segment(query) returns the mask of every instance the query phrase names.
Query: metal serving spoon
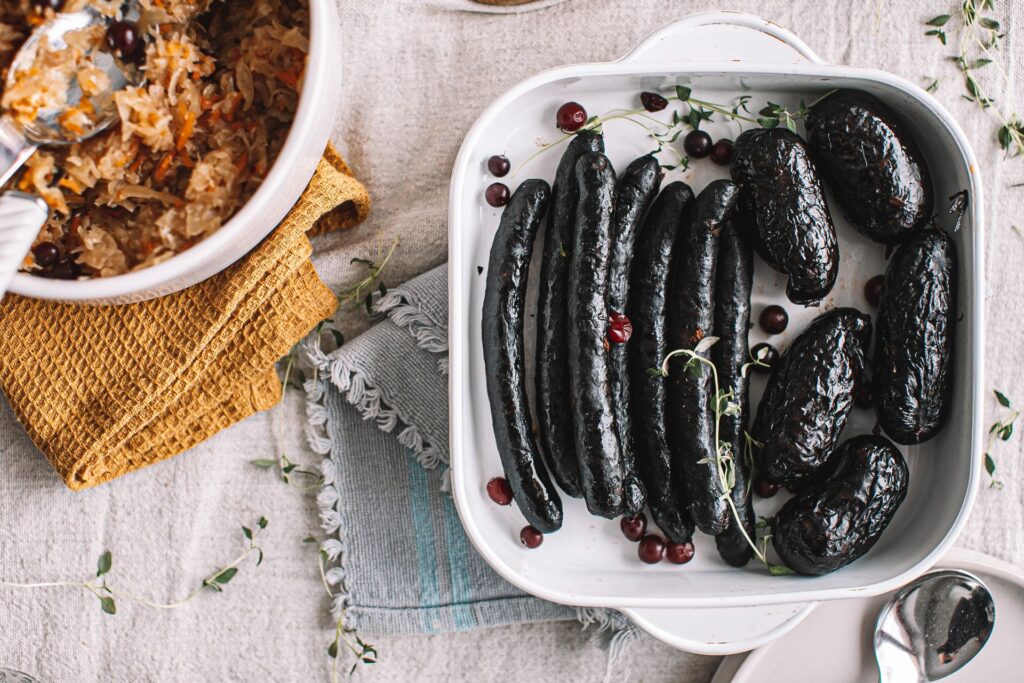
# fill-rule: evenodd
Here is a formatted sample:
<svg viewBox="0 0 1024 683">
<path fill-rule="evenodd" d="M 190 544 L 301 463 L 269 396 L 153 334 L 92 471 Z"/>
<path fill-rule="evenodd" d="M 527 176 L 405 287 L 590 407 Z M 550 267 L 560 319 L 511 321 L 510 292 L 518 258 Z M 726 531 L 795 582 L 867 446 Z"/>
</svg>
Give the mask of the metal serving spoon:
<svg viewBox="0 0 1024 683">
<path fill-rule="evenodd" d="M 111 55 L 98 49 L 98 45 L 88 51 L 94 64 L 106 73 L 110 81 L 110 90 L 90 97 L 95 113 L 94 121 L 79 134 L 71 135 L 59 122 L 64 112 L 80 103 L 84 95 L 76 78 L 69 79 L 66 107 L 40 111 L 35 119 L 26 125 L 20 125 L 7 115 L 0 117 L 0 186 L 5 185 L 41 145 L 65 146 L 86 140 L 110 128 L 118 120 L 112 94 L 130 85 L 140 85 L 144 80 L 140 71 L 125 68 Z M 45 213 L 39 221 L 39 201 L 22 195 L 6 196 L 0 207 L 0 225 L 0 296 L 5 292 L 10 280 L 20 267 L 24 257 L 47 217 Z M 113 22 L 112 18 L 90 7 L 76 12 L 59 14 L 34 30 L 15 56 L 9 68 L 6 84 L 8 88 L 15 84 L 20 74 L 32 65 L 38 49 L 46 41 L 51 48 L 62 49 L 67 47 L 66 37 L 71 33 L 96 26 L 107 27 Z M 122 5 L 121 15 L 128 19 L 137 18 L 136 0 L 128 0 Z"/>
<path fill-rule="evenodd" d="M 941 679 L 960 669 L 979 653 L 992 633 L 995 617 L 994 603 L 990 590 L 976 577 L 960 570 L 942 570 L 927 574 L 897 592 L 879 613 L 874 636 L 875 653 L 880 672 L 880 683 L 923 683 Z"/>
</svg>

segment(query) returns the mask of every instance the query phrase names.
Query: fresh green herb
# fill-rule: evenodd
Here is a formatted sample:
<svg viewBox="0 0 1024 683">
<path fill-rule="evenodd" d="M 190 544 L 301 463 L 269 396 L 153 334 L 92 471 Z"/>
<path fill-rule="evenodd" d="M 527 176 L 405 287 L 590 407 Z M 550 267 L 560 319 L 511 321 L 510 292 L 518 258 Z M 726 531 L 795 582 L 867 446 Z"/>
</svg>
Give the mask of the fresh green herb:
<svg viewBox="0 0 1024 683">
<path fill-rule="evenodd" d="M 1024 123 L 1012 108 L 999 106 L 988 92 L 1010 92 L 1011 81 L 1000 57 L 1003 53 L 1001 49 L 1006 35 L 999 20 L 982 13 L 995 10 L 991 0 L 962 0 L 951 14 L 940 15 L 924 22 L 929 29 L 924 34 L 937 37 L 943 45 L 947 45 L 947 30 L 950 37 L 956 37 L 955 52 L 948 58 L 957 66 L 963 79 L 964 93 L 963 98 L 977 104 L 997 122 L 996 138 L 1001 148 L 1012 158 L 1024 153 Z M 991 64 L 995 66 L 988 78 L 982 78 L 980 71 Z"/>
<path fill-rule="evenodd" d="M 669 151 L 674 157 L 670 162 L 661 164 L 665 170 L 685 169 L 689 168 L 689 158 L 679 152 L 674 144 L 686 129 L 697 130 L 706 122 L 713 122 L 716 115 L 735 122 L 753 124 L 768 128 L 784 125 L 792 130 L 796 128 L 795 122 L 804 118 L 810 108 L 835 91 L 831 91 L 808 105 L 801 101 L 800 108 L 794 113 L 778 104 L 769 102 L 758 117 L 751 116 L 748 105 L 751 99 L 749 95 L 740 96 L 730 105 L 718 103 L 694 97 L 692 89 L 678 84 L 672 92 L 662 94 L 668 102 L 679 102 L 680 108 L 672 108 L 670 121 L 666 122 L 652 116 L 644 108 L 630 109 L 614 109 L 603 115 L 591 117 L 581 129 L 542 146 L 519 165 L 512 175 L 513 178 L 526 166 L 541 154 L 564 143 L 583 131 L 601 132 L 604 123 L 616 120 L 624 120 L 644 128 L 655 145 L 654 155 Z"/>
<path fill-rule="evenodd" d="M 731 445 L 720 439 L 720 426 L 722 417 L 738 415 L 742 409 L 732 391 L 723 391 L 720 387 L 717 369 L 714 363 L 706 357 L 706 353 L 720 338 L 709 336 L 700 340 L 693 349 L 678 349 L 668 354 L 656 374 L 666 378 L 669 374 L 670 360 L 678 355 L 685 359 L 684 370 L 691 372 L 703 374 L 706 367 L 711 372 L 715 397 L 711 406 L 715 426 L 714 441 L 717 445 L 715 456 L 715 462 L 720 483 L 723 489 L 722 499 L 726 502 L 743 536 L 752 549 L 757 559 L 763 563 L 772 576 L 792 575 L 794 571 L 782 565 L 774 564 L 768 560 L 767 551 L 771 535 L 767 534 L 759 542 L 749 536 L 741 519 L 732 496 L 735 485 L 735 459 Z M 751 449 L 758 443 L 746 434 L 747 458 L 752 458 Z M 764 359 L 754 359 L 754 365 Z"/>
<path fill-rule="evenodd" d="M 997 441 L 1007 442 L 1012 437 L 1016 420 L 1020 417 L 1021 411 L 1013 409 L 1011 400 L 1004 394 L 997 390 L 993 391 L 997 402 L 1004 410 L 1004 414 L 990 426 L 984 458 L 984 463 L 986 471 L 990 477 L 990 487 L 998 489 L 1003 488 L 1003 483 L 995 477 L 996 463 L 992 454 Z"/>
<path fill-rule="evenodd" d="M 378 653 L 374 646 L 364 641 L 359 635 L 355 629 L 345 624 L 348 609 L 343 605 L 335 625 L 334 638 L 327 648 L 327 653 L 332 661 L 332 680 L 336 683 L 338 679 L 338 665 L 345 648 L 355 656 L 355 660 L 348 674 L 353 674 L 360 664 L 371 665 L 377 662 Z M 343 577 L 338 582 L 339 586 L 337 591 L 332 589 L 327 572 L 332 558 L 324 548 L 318 546 L 317 561 L 322 583 L 329 599 L 333 601 L 341 594 L 348 590 Z M 303 541 L 307 543 L 319 543 L 311 534 Z"/>
<path fill-rule="evenodd" d="M 367 305 L 372 314 L 373 294 L 376 289 L 382 297 L 386 292 L 386 288 L 381 289 L 383 283 L 381 278 L 385 270 L 399 245 L 399 238 L 396 237 L 386 251 L 382 242 L 378 242 L 374 259 L 353 258 L 350 263 L 354 265 L 361 265 L 368 271 L 366 276 L 354 285 L 347 288 L 338 294 L 339 307 L 363 304 L 369 301 Z"/>
<path fill-rule="evenodd" d="M 925 87 L 926 92 L 930 93 L 934 93 L 938 90 L 939 84 L 939 79 L 935 78 L 930 81 L 932 82 Z"/>
<path fill-rule="evenodd" d="M 176 609 L 189 603 L 206 589 L 212 589 L 218 592 L 238 573 L 240 564 L 253 553 L 257 554 L 257 567 L 262 561 L 264 553 L 256 541 L 259 534 L 267 525 L 267 520 L 260 516 L 255 533 L 243 526 L 243 533 L 248 543 L 247 549 L 232 562 L 216 571 L 203 580 L 198 588 L 181 599 L 170 603 L 158 603 L 115 588 L 110 585 L 107 578 L 113 568 L 113 557 L 110 551 L 104 551 L 98 558 L 95 578 L 85 581 L 20 583 L 0 581 L 0 588 L 31 589 L 75 588 L 84 590 L 98 598 L 102 613 L 115 616 L 117 612 L 116 598 L 156 609 Z"/>
</svg>

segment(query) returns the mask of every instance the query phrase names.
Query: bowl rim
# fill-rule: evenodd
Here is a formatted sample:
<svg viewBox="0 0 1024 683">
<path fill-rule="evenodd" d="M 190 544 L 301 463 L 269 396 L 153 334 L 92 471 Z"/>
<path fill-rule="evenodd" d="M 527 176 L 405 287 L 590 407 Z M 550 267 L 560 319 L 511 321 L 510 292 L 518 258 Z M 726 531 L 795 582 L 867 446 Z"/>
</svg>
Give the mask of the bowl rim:
<svg viewBox="0 0 1024 683">
<path fill-rule="evenodd" d="M 244 205 L 216 231 L 186 251 L 176 254 L 167 260 L 140 270 L 110 277 L 79 280 L 52 280 L 20 271 L 12 278 L 8 292 L 31 298 L 71 302 L 85 302 L 120 299 L 168 286 L 190 273 L 197 271 L 243 242 L 249 245 L 215 272 L 225 269 L 238 260 L 259 243 L 275 226 L 268 226 L 267 231 L 257 236 L 249 234 L 251 226 L 258 222 L 268 203 L 280 192 L 296 169 L 301 167 L 308 130 L 314 128 L 325 89 L 320 87 L 320 81 L 326 79 L 329 71 L 330 37 L 330 0 L 308 0 L 310 15 L 310 47 L 303 86 L 295 116 L 288 130 L 286 141 L 264 180 Z M 180 288 L 175 287 L 161 293 L 167 294 Z M 301 197 L 301 189 L 294 199 Z"/>
<path fill-rule="evenodd" d="M 983 294 L 984 280 L 984 198 L 977 157 L 960 124 L 935 98 L 914 83 L 883 70 L 829 64 L 821 62 L 782 64 L 761 63 L 652 61 L 648 62 L 617 61 L 570 65 L 544 71 L 513 86 L 486 108 L 466 135 L 453 169 L 449 207 L 449 281 L 451 374 L 449 385 L 451 422 L 450 439 L 452 490 L 459 516 L 475 548 L 500 575 L 514 585 L 534 595 L 557 603 L 593 607 L 634 608 L 699 607 L 709 608 L 802 603 L 884 593 L 894 589 L 926 571 L 951 547 L 965 526 L 977 495 L 981 472 L 984 370 L 983 353 L 985 339 Z M 465 230 L 462 208 L 463 187 L 475 161 L 472 157 L 488 124 L 513 101 L 542 86 L 558 80 L 625 75 L 642 73 L 673 73 L 689 75 L 792 75 L 810 78 L 856 78 L 887 85 L 918 101 L 949 131 L 950 143 L 958 149 L 967 165 L 971 196 L 970 206 L 973 258 L 962 262 L 965 268 L 964 284 L 973 294 L 974 305 L 968 316 L 973 352 L 968 364 L 974 380 L 968 390 L 973 401 L 970 419 L 971 465 L 967 486 L 956 518 L 939 543 L 908 568 L 888 579 L 866 585 L 842 588 L 790 590 L 783 581 L 772 594 L 753 596 L 743 594 L 697 597 L 681 595 L 644 598 L 609 595 L 583 595 L 551 588 L 507 564 L 492 548 L 476 524 L 462 464 L 467 455 L 462 429 L 453 416 L 464 416 L 469 382 L 465 311 L 469 289 L 468 276 L 459 269 L 466 260 L 458 234 Z"/>
</svg>

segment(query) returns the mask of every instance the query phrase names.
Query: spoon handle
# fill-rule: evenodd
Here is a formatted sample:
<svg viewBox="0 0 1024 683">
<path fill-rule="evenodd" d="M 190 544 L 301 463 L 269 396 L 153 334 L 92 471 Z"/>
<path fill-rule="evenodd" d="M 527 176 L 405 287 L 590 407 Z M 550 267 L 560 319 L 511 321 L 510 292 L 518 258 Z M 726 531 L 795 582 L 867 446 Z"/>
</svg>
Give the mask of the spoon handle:
<svg viewBox="0 0 1024 683">
<path fill-rule="evenodd" d="M 5 293 L 12 277 L 19 269 L 30 247 L 47 219 L 49 212 L 47 205 L 37 197 L 18 192 L 7 192 L 0 196 L 0 297 Z"/>
<path fill-rule="evenodd" d="M 0 188 L 7 183 L 37 149 L 36 145 L 28 141 L 8 117 L 0 118 Z"/>
</svg>

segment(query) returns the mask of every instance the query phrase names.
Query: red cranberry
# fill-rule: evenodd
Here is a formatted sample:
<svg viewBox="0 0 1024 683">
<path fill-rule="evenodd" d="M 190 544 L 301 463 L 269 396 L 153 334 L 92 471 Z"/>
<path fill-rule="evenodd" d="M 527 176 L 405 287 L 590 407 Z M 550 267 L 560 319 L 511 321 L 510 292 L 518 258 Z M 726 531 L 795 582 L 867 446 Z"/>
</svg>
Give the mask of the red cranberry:
<svg viewBox="0 0 1024 683">
<path fill-rule="evenodd" d="M 694 547 L 691 542 L 683 543 L 678 543 L 670 542 L 667 547 L 666 554 L 666 559 L 671 563 L 680 565 L 685 564 L 692 560 L 694 553 Z"/>
<path fill-rule="evenodd" d="M 760 498 L 771 498 L 780 490 L 780 486 L 772 482 L 762 479 L 757 479 L 754 484 L 754 491 Z"/>
<path fill-rule="evenodd" d="M 715 142 L 711 150 L 710 157 L 715 164 L 722 165 L 728 165 L 731 161 L 733 146 L 733 141 L 726 139 L 722 139 Z"/>
<path fill-rule="evenodd" d="M 510 170 L 510 162 L 508 158 L 502 155 L 495 155 L 488 158 L 487 167 L 490 173 L 496 177 L 503 177 L 507 175 Z"/>
<path fill-rule="evenodd" d="M 772 345 L 765 343 L 760 343 L 751 348 L 750 353 L 751 358 L 759 361 L 768 367 L 764 367 L 761 365 L 752 366 L 754 371 L 762 373 L 769 373 L 771 369 L 779 359 L 779 355 L 776 349 Z"/>
<path fill-rule="evenodd" d="M 628 342 L 633 333 L 633 328 L 630 320 L 625 314 L 617 313 L 610 314 L 610 324 L 608 334 L 608 338 L 612 343 L 621 344 Z"/>
<path fill-rule="evenodd" d="M 556 116 L 557 127 L 567 133 L 575 132 L 584 126 L 587 120 L 587 112 L 579 103 L 573 102 L 569 102 L 562 105 L 558 110 Z"/>
<path fill-rule="evenodd" d="M 510 191 L 508 187 L 501 183 L 494 183 L 486 188 L 485 194 L 485 198 L 488 204 L 494 207 L 502 207 L 506 205 L 510 198 Z"/>
<path fill-rule="evenodd" d="M 111 52 L 122 59 L 128 61 L 137 61 L 141 53 L 142 41 L 140 29 L 136 23 L 129 21 L 116 21 L 110 24 L 106 36 L 107 45 Z"/>
<path fill-rule="evenodd" d="M 502 477 L 495 477 L 488 481 L 486 488 L 487 493 L 491 500 L 499 505 L 506 506 L 512 503 L 513 496 L 513 492 L 507 480 Z"/>
<path fill-rule="evenodd" d="M 689 133 L 684 139 L 684 149 L 690 157 L 699 159 L 707 157 L 711 152 L 713 145 L 710 135 L 704 131 L 696 130 Z"/>
<path fill-rule="evenodd" d="M 644 109 L 649 112 L 656 112 L 664 110 L 668 104 L 668 100 L 659 94 L 652 92 L 642 92 L 640 96 L 641 103 Z"/>
<path fill-rule="evenodd" d="M 530 549 L 534 549 L 538 547 L 542 544 L 544 537 L 542 533 L 533 526 L 525 526 L 520 533 L 520 539 L 523 545 Z"/>
<path fill-rule="evenodd" d="M 874 307 L 878 308 L 880 301 L 882 288 L 884 281 L 884 275 L 877 275 L 867 281 L 864 288 L 864 295 L 868 303 Z"/>
<path fill-rule="evenodd" d="M 47 267 L 52 266 L 59 262 L 61 255 L 59 248 L 53 242 L 44 242 L 34 246 L 33 253 L 36 264 L 42 267 Z"/>
<path fill-rule="evenodd" d="M 628 540 L 635 542 L 640 541 L 644 536 L 646 530 L 647 522 L 646 516 L 642 513 L 638 513 L 635 517 L 623 517 L 620 522 L 620 527 L 623 534 Z"/>
<path fill-rule="evenodd" d="M 666 549 L 663 539 L 656 535 L 646 535 L 641 540 L 638 547 L 638 555 L 640 560 L 648 564 L 655 564 L 659 562 L 664 558 Z"/>
<path fill-rule="evenodd" d="M 769 305 L 764 308 L 759 317 L 759 323 L 762 329 L 767 333 L 773 335 L 783 333 L 788 325 L 788 315 L 786 311 L 783 307 L 776 305 Z"/>
</svg>

